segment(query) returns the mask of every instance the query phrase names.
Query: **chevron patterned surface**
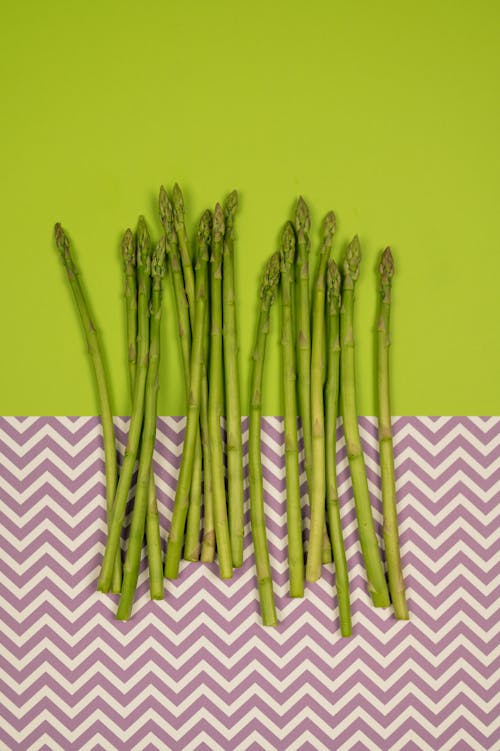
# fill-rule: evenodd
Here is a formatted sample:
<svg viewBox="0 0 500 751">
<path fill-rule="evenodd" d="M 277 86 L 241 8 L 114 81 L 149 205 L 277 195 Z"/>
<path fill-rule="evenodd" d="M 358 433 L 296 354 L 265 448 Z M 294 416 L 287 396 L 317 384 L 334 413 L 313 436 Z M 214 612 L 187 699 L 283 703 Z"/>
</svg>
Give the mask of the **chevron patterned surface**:
<svg viewBox="0 0 500 751">
<path fill-rule="evenodd" d="M 260 749 L 357 749 L 500 749 L 498 698 L 500 672 L 499 613 L 500 418 L 395 418 L 394 426 L 402 553 L 411 617 L 410 623 L 397 623 L 389 611 L 372 609 L 365 589 L 346 454 L 340 427 L 338 434 L 338 471 L 347 554 L 350 567 L 354 634 L 350 640 L 340 638 L 332 565 L 325 566 L 322 580 L 307 588 L 305 600 L 291 600 L 287 594 L 283 425 L 281 417 L 263 420 L 263 462 L 270 544 L 280 622 L 278 629 L 264 629 L 260 624 L 247 508 L 245 562 L 232 581 L 219 581 L 215 566 L 184 564 L 178 582 L 167 582 L 165 602 L 149 602 L 146 561 L 142 564 L 134 616 L 128 624 L 114 622 L 115 597 L 96 594 L 96 581 L 105 541 L 103 457 L 100 426 L 96 418 L 0 418 L 0 748 L 20 750 L 117 749 L 227 750 Z M 163 536 L 168 526 L 182 450 L 184 418 L 160 418 L 155 461 Z M 378 530 L 380 534 L 380 498 L 375 420 L 363 417 L 360 422 Z M 122 451 L 128 423 L 126 419 L 115 420 Z M 245 419 L 242 434 L 246 446 L 249 432 Z"/>
</svg>

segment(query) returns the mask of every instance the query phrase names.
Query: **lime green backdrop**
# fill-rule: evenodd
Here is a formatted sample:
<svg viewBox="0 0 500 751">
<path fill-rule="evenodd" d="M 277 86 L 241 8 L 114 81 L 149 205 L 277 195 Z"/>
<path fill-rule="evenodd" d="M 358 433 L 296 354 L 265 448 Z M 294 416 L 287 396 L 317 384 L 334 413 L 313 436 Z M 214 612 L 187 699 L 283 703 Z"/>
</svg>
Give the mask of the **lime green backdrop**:
<svg viewBox="0 0 500 751">
<path fill-rule="evenodd" d="M 160 232 L 155 203 L 160 184 L 182 183 L 191 227 L 203 209 L 237 186 L 242 200 L 238 219 L 237 272 L 243 403 L 247 410 L 249 360 L 254 329 L 258 278 L 265 258 L 276 246 L 277 235 L 301 192 L 312 207 L 314 249 L 322 216 L 332 207 L 338 216 L 337 258 L 354 232 L 359 233 L 364 254 L 356 314 L 360 413 L 374 414 L 373 354 L 377 254 L 389 242 L 396 258 L 393 343 L 393 413 L 398 414 L 500 414 L 500 95 L 500 3 L 493 0 L 399 2 L 254 1 L 160 2 L 33 0 L 2 3 L 0 58 L 2 87 L 0 308 L 2 339 L 0 414 L 90 414 L 96 411 L 95 395 L 76 314 L 52 240 L 53 222 L 60 220 L 75 239 L 75 251 L 101 332 L 112 377 L 114 412 L 127 414 L 126 355 L 119 241 L 122 230 L 144 212 L 156 237 Z M 184 399 L 170 290 L 165 311 L 163 370 L 159 407 L 161 414 L 184 412 Z M 278 310 L 274 312 L 264 412 L 280 413 Z"/>
</svg>

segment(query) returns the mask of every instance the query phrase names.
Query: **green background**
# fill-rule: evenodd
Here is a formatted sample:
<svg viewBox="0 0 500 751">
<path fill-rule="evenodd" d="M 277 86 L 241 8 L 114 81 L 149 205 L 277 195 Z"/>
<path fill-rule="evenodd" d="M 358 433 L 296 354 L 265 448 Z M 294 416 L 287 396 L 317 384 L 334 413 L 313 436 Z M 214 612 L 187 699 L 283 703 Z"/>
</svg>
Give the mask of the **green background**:
<svg viewBox="0 0 500 751">
<path fill-rule="evenodd" d="M 500 414 L 500 219 L 500 4 L 494 0 L 457 1 L 249 2 L 117 2 L 2 2 L 0 41 L 0 73 L 2 83 L 0 309 L 3 353 L 0 374 L 0 414 L 91 414 L 96 412 L 95 395 L 74 305 L 51 237 L 54 221 L 61 221 L 74 239 L 76 256 L 101 331 L 112 380 L 114 413 L 129 413 L 119 239 L 124 228 L 146 213 L 155 238 L 160 232 L 155 206 L 160 183 L 183 185 L 191 225 L 203 210 L 236 186 L 241 193 L 237 258 L 243 409 L 248 405 L 248 367 L 254 330 L 258 279 L 266 256 L 275 249 L 278 232 L 301 192 L 312 208 L 314 252 L 321 218 L 332 207 L 338 216 L 337 258 L 354 232 L 359 233 L 364 254 L 356 314 L 360 413 L 374 414 L 373 350 L 376 303 L 376 258 L 385 244 L 391 244 L 396 260 L 392 353 L 394 414 Z M 168 290 L 159 412 L 166 415 L 185 411 L 171 294 Z M 264 412 L 280 413 L 278 310 L 274 311 Z"/>
</svg>

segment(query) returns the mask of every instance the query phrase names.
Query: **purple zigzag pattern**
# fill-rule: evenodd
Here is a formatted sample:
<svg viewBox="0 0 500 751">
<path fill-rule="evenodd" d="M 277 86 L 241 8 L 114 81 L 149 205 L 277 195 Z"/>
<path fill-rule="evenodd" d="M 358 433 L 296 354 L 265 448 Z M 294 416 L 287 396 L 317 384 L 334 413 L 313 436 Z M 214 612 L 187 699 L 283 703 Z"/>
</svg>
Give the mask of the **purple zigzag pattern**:
<svg viewBox="0 0 500 751">
<path fill-rule="evenodd" d="M 272 630 L 260 626 L 246 487 L 245 563 L 230 582 L 217 579 L 217 565 L 183 564 L 178 582 L 167 582 L 164 602 L 148 601 L 147 561 L 143 557 L 133 620 L 124 624 L 113 620 L 116 597 L 97 595 L 95 585 L 105 541 L 104 470 L 100 425 L 96 418 L 0 418 L 0 747 L 7 750 L 104 748 L 227 749 L 493 749 L 499 742 L 500 647 L 497 628 L 500 593 L 497 538 L 500 490 L 500 418 L 394 418 L 394 429 L 401 544 L 411 621 L 397 624 L 390 612 L 373 609 L 367 596 L 342 429 L 338 426 L 338 478 L 352 601 L 354 636 L 347 640 L 340 638 L 333 567 L 325 565 L 321 580 L 309 586 L 304 601 L 290 600 L 287 590 L 283 421 L 279 418 L 264 418 L 262 428 L 267 523 L 280 626 Z M 166 539 L 183 438 L 183 418 L 159 418 L 155 461 L 162 539 Z M 359 419 L 377 527 L 381 536 L 380 489 L 376 420 Z M 124 449 L 128 420 L 116 421 L 118 444 Z M 308 519 L 305 477 L 303 473 L 303 506 L 305 527 Z M 248 420 L 243 421 L 244 451 L 248 443 Z"/>
</svg>

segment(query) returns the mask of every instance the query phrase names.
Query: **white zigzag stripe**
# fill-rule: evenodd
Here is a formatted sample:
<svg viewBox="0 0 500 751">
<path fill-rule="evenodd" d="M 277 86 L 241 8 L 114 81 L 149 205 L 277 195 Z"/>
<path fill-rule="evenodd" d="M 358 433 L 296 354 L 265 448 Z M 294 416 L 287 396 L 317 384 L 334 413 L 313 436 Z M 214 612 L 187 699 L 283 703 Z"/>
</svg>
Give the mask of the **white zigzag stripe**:
<svg viewBox="0 0 500 751">
<path fill-rule="evenodd" d="M 44 709 L 40 713 L 36 719 L 28 723 L 20 734 L 15 728 L 7 723 L 6 727 L 16 742 L 20 743 L 35 730 L 41 722 L 49 722 L 56 731 L 64 735 L 72 744 L 95 723 L 101 722 L 125 742 L 139 732 L 146 718 L 154 720 L 161 728 L 165 723 L 164 717 L 152 709 L 124 729 L 122 725 L 117 725 L 103 710 L 97 709 L 86 717 L 81 723 L 77 731 L 72 731 L 60 722 L 58 718 Z M 466 719 L 477 730 L 485 734 L 491 730 L 491 726 L 486 726 L 465 707 L 458 707 L 447 715 L 446 722 L 437 722 L 433 724 L 424 716 L 413 709 L 399 714 L 396 719 L 386 725 L 382 725 L 360 707 L 357 717 L 362 720 L 383 739 L 387 739 L 407 720 L 415 718 L 426 733 L 433 735 L 440 734 L 455 721 Z M 204 721 L 229 741 L 245 729 L 249 721 L 249 717 L 232 723 L 230 729 L 204 706 L 197 709 L 197 723 Z M 287 726 L 288 734 L 300 728 L 303 723 L 310 719 L 310 709 L 306 707 L 300 709 L 289 722 Z M 334 740 L 346 729 L 341 725 L 331 728 L 319 715 L 315 715 L 315 726 Z M 282 733 L 281 727 L 271 720 L 268 715 L 262 715 L 262 721 L 270 732 L 279 737 Z M 169 725 L 169 731 L 177 743 L 181 740 L 185 730 L 177 731 L 174 726 Z"/>
<path fill-rule="evenodd" d="M 299 666 L 290 670 L 287 677 L 289 684 L 307 679 L 307 675 L 321 676 L 321 682 L 327 692 L 334 692 L 342 687 L 342 697 L 336 701 L 336 709 L 345 708 L 353 698 L 354 692 L 369 696 L 370 691 L 357 682 L 355 689 L 349 689 L 348 685 L 356 672 L 384 692 L 395 686 L 411 672 L 418 676 L 422 672 L 418 662 L 412 658 L 398 667 L 394 665 L 389 680 L 382 679 L 377 671 L 372 670 L 362 658 L 354 657 L 350 663 L 348 676 L 333 675 L 326 661 L 324 671 L 306 657 Z M 168 671 L 163 670 L 158 659 L 162 659 L 171 668 L 177 669 L 184 662 L 178 659 L 178 665 L 172 663 L 172 659 L 167 650 L 158 649 L 156 641 L 147 637 L 143 650 L 135 650 L 134 654 L 122 662 L 122 668 L 130 668 L 128 680 L 122 680 L 104 665 L 99 663 L 99 675 L 105 678 L 121 692 L 130 694 L 152 671 L 158 677 L 168 679 Z M 212 664 L 201 658 L 198 663 L 179 680 L 169 693 L 170 697 L 180 694 L 193 683 L 193 692 L 180 703 L 164 696 L 162 702 L 171 714 L 178 716 L 203 693 L 217 703 L 217 696 L 205 687 L 195 687 L 202 672 L 210 675 L 213 671 Z M 271 685 L 275 683 L 276 673 L 263 665 L 260 659 L 249 659 L 233 680 L 218 675 L 217 683 L 224 692 L 237 694 L 231 705 L 233 709 L 243 705 L 248 697 L 245 687 L 247 680 L 256 674 Z M 436 678 L 429 676 L 427 680 L 428 687 L 435 693 L 455 677 L 461 669 L 483 689 L 492 690 L 491 700 L 483 702 L 483 710 L 488 712 L 496 700 L 494 689 L 497 680 L 495 676 L 486 677 L 463 658 L 457 658 L 456 662 Z M 96 671 L 96 664 L 77 678 L 69 680 L 63 676 L 58 676 L 58 684 L 68 694 L 73 695 L 83 688 Z M 45 676 L 50 665 L 45 660 L 26 679 L 18 683 L 18 690 L 23 693 Z M 401 702 L 401 695 L 383 699 L 374 699 L 373 707 L 383 714 L 383 709 L 392 710 Z M 463 681 L 459 679 L 443 698 L 433 703 L 436 712 L 445 708 L 453 696 L 450 691 L 460 692 L 463 688 Z M 295 705 L 297 697 L 278 701 L 270 696 L 269 705 L 278 714 L 286 711 Z M 426 702 L 423 691 L 410 680 L 407 685 L 412 695 Z M 291 655 L 275 666 L 282 671 L 292 663 Z M 184 661 L 198 654 L 201 649 L 187 648 Z M 498 656 L 498 651 L 490 660 L 481 655 L 481 663 L 487 668 Z M 156 659 L 141 659 L 145 649 L 152 649 Z M 447 646 L 447 654 L 453 655 L 459 643 L 459 639 L 455 639 L 451 649 Z M 260 648 L 260 652 L 274 662 L 273 651 Z M 234 665 L 245 659 L 245 651 L 241 650 L 237 659 L 233 658 Z M 0 678 L 7 682 L 11 679 L 6 671 L 0 670 Z M 212 652 L 209 640 L 204 639 L 202 646 L 208 651 Z M 96 647 L 109 651 L 108 647 L 99 639 Z M 214 650 L 213 656 L 225 657 L 220 650 Z M 43 649 L 55 649 L 46 641 Z M 84 700 L 88 703 L 93 698 L 89 693 Z M 82 662 L 73 661 L 72 670 Z M 315 690 L 312 685 L 307 695 L 312 695 Z M 65 663 L 64 652 L 59 651 L 59 655 Z M 110 706 L 115 706 L 114 701 L 110 696 Z M 464 693 L 471 693 L 470 684 Z M 342 659 L 350 655 L 347 650 Z M 15 706 L 9 708 L 15 714 Z"/>
<path fill-rule="evenodd" d="M 417 746 L 423 751 L 435 751 L 435 746 L 430 745 L 412 730 L 409 730 L 391 744 L 391 751 L 403 751 L 408 748 L 410 743 Z M 459 748 L 477 748 L 476 738 L 465 730 L 460 730 L 452 736 L 440 746 L 440 751 L 455 751 Z M 331 751 L 331 746 L 326 746 L 308 730 L 302 733 L 288 745 L 288 751 L 301 751 L 308 745 L 318 751 Z M 243 742 L 233 746 L 234 751 L 245 751 L 270 748 L 268 739 L 259 732 L 255 730 L 248 734 Z M 360 731 L 355 731 L 348 742 L 337 746 L 335 751 L 350 751 L 354 748 L 360 747 L 369 751 L 378 747 L 374 746 L 372 737 Z M 200 731 L 183 747 L 184 751 L 198 751 L 203 747 L 214 748 L 213 738 L 205 731 Z M 53 751 L 67 751 L 67 749 L 57 744 L 50 735 L 43 733 L 29 749 L 33 751 L 49 748 Z M 108 740 L 100 733 L 95 733 L 80 746 L 80 751 L 93 751 L 97 748 L 108 748 Z M 143 751 L 158 747 L 161 742 L 155 733 L 148 732 L 135 747 L 135 751 Z M 345 723 L 342 723 L 336 737 L 345 730 Z M 259 717 L 266 726 L 265 717 L 260 718 L 260 712 Z M 279 737 L 284 737 L 282 732 Z"/>
<path fill-rule="evenodd" d="M 20 504 L 29 503 L 30 495 L 49 485 L 61 496 L 68 496 L 68 488 L 51 473 L 45 469 L 36 479 L 31 485 L 22 492 L 20 492 L 5 481 L 2 490 L 6 491 L 9 496 L 18 500 Z M 77 498 L 86 494 L 98 483 L 105 485 L 105 477 L 103 472 L 96 471 L 94 475 L 85 482 L 81 483 L 77 492 L 73 495 Z M 50 498 L 46 496 L 47 502 L 51 502 Z"/>
<path fill-rule="evenodd" d="M 236 711 L 243 708 L 252 701 L 256 690 L 252 682 L 248 688 L 242 688 L 254 674 L 259 672 L 259 665 L 257 661 L 253 661 L 245 676 L 247 680 L 236 684 L 234 690 L 243 689 L 229 705 L 223 705 L 218 694 L 208 688 L 198 687 L 196 671 L 192 671 L 191 681 L 187 684 L 192 690 L 185 700 L 172 701 L 170 696 L 152 686 L 148 695 L 149 700 L 156 699 L 172 717 L 179 718 L 190 710 L 195 711 L 201 697 L 212 701 L 229 720 Z M 343 692 L 336 703 L 336 714 L 355 702 L 360 697 L 367 698 L 376 713 L 384 714 L 384 711 L 392 711 L 398 708 L 401 702 L 401 696 L 382 701 L 376 694 L 364 690 L 363 684 L 357 682 L 350 688 L 338 682 L 327 681 L 327 675 L 322 675 L 326 691 L 319 692 L 308 680 L 307 673 L 314 673 L 314 666 L 305 660 L 304 669 L 291 675 L 290 681 L 296 681 L 303 678 L 303 689 L 305 694 L 320 706 L 326 707 L 330 700 L 325 694 L 341 688 Z M 300 708 L 303 699 L 294 695 L 289 699 L 275 698 L 270 694 L 266 701 L 268 707 L 278 718 L 282 718 L 291 711 Z M 434 703 L 433 711 L 437 713 L 446 710 L 454 699 L 459 699 L 462 694 L 470 695 L 470 686 L 462 681 L 457 681 L 455 685 L 447 691 L 445 698 Z M 130 713 L 142 706 L 146 697 L 141 693 L 127 702 L 121 700 L 119 704 L 110 697 L 108 701 L 109 707 L 120 715 L 125 710 Z M 71 712 L 82 712 L 93 705 L 100 694 L 100 689 L 86 693 L 85 697 L 71 705 Z M 29 698 L 32 705 L 47 699 L 56 705 L 60 704 L 60 694 L 44 687 Z M 122 690 L 128 691 L 141 680 L 146 680 L 155 670 L 155 664 L 150 662 L 136 674 L 136 681 Z M 413 699 L 424 704 L 428 701 L 427 694 L 423 692 L 417 684 L 410 680 L 407 685 Z M 483 702 L 483 710 L 488 713 L 496 706 L 496 697 L 492 696 L 491 701 Z M 81 687 L 96 674 L 93 670 L 79 683 Z M 384 691 L 399 683 L 398 679 L 380 687 Z M 201 661 L 199 670 L 210 672 L 211 666 Z M 8 701 L 5 708 L 13 714 L 16 710 L 16 706 Z M 376 674 L 369 670 L 368 679 L 376 681 Z M 266 679 L 273 685 L 273 676 L 268 672 Z M 443 682 L 430 689 L 436 691 L 447 682 Z M 354 669 L 363 671 L 361 661 Z M 164 674 L 164 679 L 168 680 L 168 676 Z"/>
<path fill-rule="evenodd" d="M 91 454 L 87 454 L 75 468 L 71 468 L 67 463 L 63 462 L 49 447 L 42 450 L 23 468 L 19 469 L 11 462 L 7 459 L 3 459 L 3 464 L 16 479 L 21 480 L 27 475 L 33 472 L 45 461 L 51 462 L 63 471 L 65 476 L 73 482 L 82 476 L 80 475 L 91 467 L 96 466 L 96 474 L 98 473 L 97 464 L 101 459 L 101 449 L 98 446 Z"/>
<path fill-rule="evenodd" d="M 225 653 L 207 637 L 201 636 L 194 646 L 190 643 L 206 622 L 206 615 L 192 612 L 192 616 L 180 634 L 165 628 L 159 613 L 152 616 L 150 622 L 168 637 L 168 642 L 176 647 L 183 647 L 183 654 L 178 658 L 154 638 L 147 635 L 145 626 L 140 624 L 127 633 L 116 632 L 114 638 L 129 649 L 125 658 L 115 652 L 112 639 L 107 642 L 97 635 L 94 642 L 79 652 L 77 657 L 71 658 L 46 636 L 42 638 L 20 658 L 12 657 L 12 667 L 19 671 L 28 667 L 37 655 L 47 650 L 72 671 L 100 648 L 107 654 L 115 655 L 123 668 L 132 668 L 141 658 L 145 649 L 150 648 L 175 670 L 179 670 L 190 656 L 195 656 L 204 648 L 229 669 L 236 667 L 239 662 L 247 659 L 250 647 L 267 656 L 278 669 L 283 670 L 309 647 L 325 665 L 325 672 L 329 673 L 329 654 L 311 636 L 301 634 L 308 621 L 306 617 L 301 617 L 291 627 L 285 638 L 273 635 L 276 646 L 287 647 L 287 653 L 282 656 L 276 653 L 254 635 L 249 635 L 247 643 L 231 655 Z M 405 648 L 413 648 L 422 655 L 430 666 L 437 668 L 461 646 L 462 634 L 460 633 L 445 645 L 441 646 L 439 655 L 434 654 L 418 637 L 410 635 L 405 642 Z M 456 614 L 437 630 L 432 630 L 419 620 L 418 625 L 420 631 L 432 645 L 444 640 L 455 627 L 465 626 L 476 628 L 475 622 L 466 614 Z M 102 616 L 95 616 L 76 634 L 67 636 L 68 645 L 74 647 L 85 635 L 109 626 Z M 486 655 L 471 642 L 468 646 L 468 652 L 484 667 L 494 665 L 499 657 L 498 648 L 489 647 Z M 382 646 L 390 644 L 395 632 L 404 629 L 404 624 L 396 623 L 392 634 L 373 626 L 373 633 Z M 224 635 L 223 642 L 230 647 L 248 631 L 248 624 L 243 623 Z M 43 622 L 53 627 L 54 633 L 58 633 L 56 619 L 43 615 L 43 620 L 27 630 L 27 639 L 37 636 Z M 477 635 L 487 646 L 495 638 L 495 629 L 493 625 L 488 631 L 478 628 Z M 342 656 L 357 653 L 359 646 L 354 638 L 342 645 Z M 318 622 L 314 629 L 328 642 L 332 631 Z M 22 646 L 18 636 L 6 627 L 6 635 L 18 646 Z M 473 678 L 477 677 L 470 664 L 466 670 Z M 484 675 L 478 679 L 479 685 L 483 686 L 485 679 Z M 219 676 L 220 680 L 226 684 L 226 678 Z M 178 686 L 182 688 L 186 683 L 179 682 Z M 412 664 L 412 658 L 408 658 L 408 665 Z M 428 680 L 432 683 L 435 679 L 429 676 Z M 376 682 L 381 684 L 381 678 L 377 677 Z M 32 684 L 30 675 L 27 686 Z M 114 614 L 114 609 L 110 605 L 110 612 Z M 136 644 L 140 636 L 141 644 Z M 416 665 L 417 673 L 421 669 Z"/>
</svg>

